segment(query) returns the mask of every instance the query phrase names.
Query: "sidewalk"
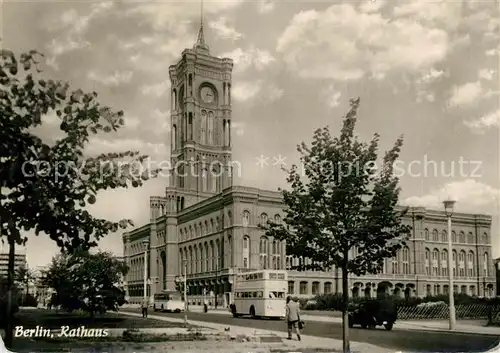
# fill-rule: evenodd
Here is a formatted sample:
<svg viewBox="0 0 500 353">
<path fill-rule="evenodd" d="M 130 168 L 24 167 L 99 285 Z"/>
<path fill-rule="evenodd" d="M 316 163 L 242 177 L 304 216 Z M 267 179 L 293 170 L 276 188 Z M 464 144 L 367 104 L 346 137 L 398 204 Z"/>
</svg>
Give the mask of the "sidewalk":
<svg viewBox="0 0 500 353">
<path fill-rule="evenodd" d="M 294 351 L 307 349 L 307 351 L 318 350 L 333 352 L 333 351 L 342 350 L 342 341 L 340 340 L 319 337 L 302 335 L 302 341 L 297 341 L 295 335 L 294 340 L 286 340 L 286 333 L 276 331 L 256 329 L 246 327 L 238 326 L 225 325 L 214 323 L 189 320 L 189 324 L 217 330 L 223 332 L 230 334 L 234 338 L 241 336 L 261 337 L 263 339 L 259 345 L 260 348 L 274 349 L 286 350 L 290 349 Z M 388 349 L 365 343 L 351 342 L 351 350 L 354 352 L 365 353 L 382 353 L 389 352 L 393 353 L 393 351 Z M 184 323 L 183 319 L 154 315 L 148 315 L 148 318 L 157 320 Z M 281 337 L 283 341 L 279 343 L 264 343 L 266 337 Z M 140 317 L 141 313 L 121 312 L 119 314 L 123 315 L 136 316 Z M 255 348 L 251 351 L 255 352 Z"/>
</svg>

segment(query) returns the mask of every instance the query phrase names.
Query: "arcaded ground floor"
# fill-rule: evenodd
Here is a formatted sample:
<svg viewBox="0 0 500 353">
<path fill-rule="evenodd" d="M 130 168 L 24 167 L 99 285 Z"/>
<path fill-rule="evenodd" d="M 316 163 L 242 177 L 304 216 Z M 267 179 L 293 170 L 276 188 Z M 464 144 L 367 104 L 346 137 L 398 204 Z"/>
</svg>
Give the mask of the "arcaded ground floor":
<svg viewBox="0 0 500 353">
<path fill-rule="evenodd" d="M 448 277 L 424 277 L 402 275 L 398 276 L 369 276 L 349 278 L 350 297 L 375 297 L 383 293 L 405 297 L 422 297 L 433 295 L 448 294 L 449 290 Z M 210 305 L 215 305 L 217 297 L 217 306 L 227 306 L 232 302 L 233 294 L 233 276 L 228 270 L 216 276 L 203 278 L 192 276 L 187 278 L 187 293 L 189 304 L 200 305 L 205 301 Z M 288 277 L 288 294 L 295 297 L 304 298 L 311 298 L 319 294 L 342 293 L 341 279 L 328 273 L 290 271 Z M 454 292 L 475 296 L 491 297 L 495 295 L 495 278 L 454 278 Z M 143 284 L 138 282 L 130 282 L 127 288 L 130 303 L 140 303 L 144 295 Z M 147 290 L 147 295 L 152 298 L 155 293 L 161 293 L 163 289 L 158 283 L 153 285 L 149 284 Z M 178 283 L 177 290 L 183 290 L 183 283 Z"/>
</svg>

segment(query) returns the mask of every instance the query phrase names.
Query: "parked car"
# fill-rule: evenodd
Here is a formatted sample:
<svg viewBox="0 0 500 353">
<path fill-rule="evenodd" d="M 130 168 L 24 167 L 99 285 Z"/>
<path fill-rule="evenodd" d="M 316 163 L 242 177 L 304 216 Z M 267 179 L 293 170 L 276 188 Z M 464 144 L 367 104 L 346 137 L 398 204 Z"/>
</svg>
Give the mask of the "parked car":
<svg viewBox="0 0 500 353">
<path fill-rule="evenodd" d="M 386 330 L 392 330 L 394 324 L 397 318 L 397 309 L 394 303 L 389 300 L 367 300 L 351 306 L 348 309 L 349 326 L 351 328 L 355 325 L 359 325 L 363 328 L 374 328 L 377 326 L 384 326 Z"/>
</svg>

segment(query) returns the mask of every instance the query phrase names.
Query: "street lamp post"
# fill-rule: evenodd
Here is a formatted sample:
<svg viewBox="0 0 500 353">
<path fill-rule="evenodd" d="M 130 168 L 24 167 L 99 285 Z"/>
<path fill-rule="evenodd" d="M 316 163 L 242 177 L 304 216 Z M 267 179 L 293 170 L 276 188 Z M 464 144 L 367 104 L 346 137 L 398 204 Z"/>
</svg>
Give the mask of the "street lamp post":
<svg viewBox="0 0 500 353">
<path fill-rule="evenodd" d="M 455 314 L 454 295 L 454 287 L 452 267 L 452 233 L 451 220 L 453 212 L 455 201 L 448 200 L 443 202 L 448 223 L 448 266 L 449 288 L 448 292 L 449 296 L 449 329 L 454 330 L 456 322 Z"/>
<path fill-rule="evenodd" d="M 183 277 L 181 274 L 179 277 L 179 275 L 175 277 L 175 282 L 180 285 L 182 283 L 183 287 L 184 303 L 184 323 L 187 327 L 187 313 L 188 309 L 187 298 L 187 260 L 183 260 L 184 273 Z"/>
<path fill-rule="evenodd" d="M 149 239 L 144 239 L 142 242 L 144 246 L 144 265 L 143 284 L 144 288 L 143 289 L 143 298 L 144 302 L 145 302 L 147 298 L 147 294 L 148 274 L 148 253 Z M 148 304 L 149 306 L 149 301 Z"/>
</svg>

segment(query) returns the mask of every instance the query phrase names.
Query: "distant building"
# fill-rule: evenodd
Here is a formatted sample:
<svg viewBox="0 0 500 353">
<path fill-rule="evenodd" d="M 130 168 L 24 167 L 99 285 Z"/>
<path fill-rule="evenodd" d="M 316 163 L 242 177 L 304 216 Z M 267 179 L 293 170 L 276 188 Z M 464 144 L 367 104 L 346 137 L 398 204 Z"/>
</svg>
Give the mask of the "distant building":
<svg viewBox="0 0 500 353">
<path fill-rule="evenodd" d="M 127 275 L 128 294 L 131 302 L 140 303 L 144 294 L 144 284 L 148 296 L 176 289 L 177 276 L 186 275 L 188 301 L 201 304 L 204 290 L 216 293 L 218 304 L 230 304 L 234 295 L 233 281 L 236 274 L 246 269 L 288 269 L 288 294 L 305 298 L 320 294 L 342 291 L 340 272 L 334 268 L 324 272 L 290 270 L 293 266 L 312 259 L 287 257 L 285 242 L 267 237 L 258 225 L 271 219 L 279 224 L 285 216 L 282 194 L 278 192 L 234 185 L 232 177 L 236 163 L 232 161 L 231 152 L 234 141 L 231 133 L 232 117 L 231 93 L 233 60 L 211 55 L 200 27 L 198 40 L 194 48 L 183 50 L 181 59 L 169 68 L 171 87 L 171 165 L 176 177 L 170 178 L 164 195 L 150 197 L 150 223 L 123 234 L 124 256 L 130 269 Z M 379 274 L 349 277 L 349 294 L 355 297 L 361 296 L 372 297 L 386 293 L 402 296 L 422 296 L 444 294 L 450 291 L 477 296 L 494 296 L 495 278 L 491 242 L 491 216 L 478 214 L 454 213 L 451 234 L 447 233 L 447 217 L 444 211 L 421 208 L 412 208 L 402 221 L 412 227 L 409 241 L 394 258 L 387 258 Z M 455 276 L 454 287 L 449 289 L 448 275 L 450 271 Z M 451 254 L 447 253 L 449 236 L 453 242 Z M 452 257 L 451 269 L 448 265 L 448 257 Z M 349 257 L 356 256 L 355 248 Z"/>
<path fill-rule="evenodd" d="M 2 253 L 4 252 L 0 253 L 0 276 L 3 277 L 7 278 L 8 272 L 9 254 L 7 253 Z M 15 256 L 15 264 L 14 262 L 15 269 L 14 271 L 16 272 L 18 268 L 23 267 L 24 269 L 27 265 L 26 258 L 26 254 L 22 254 L 16 253 Z"/>
</svg>

